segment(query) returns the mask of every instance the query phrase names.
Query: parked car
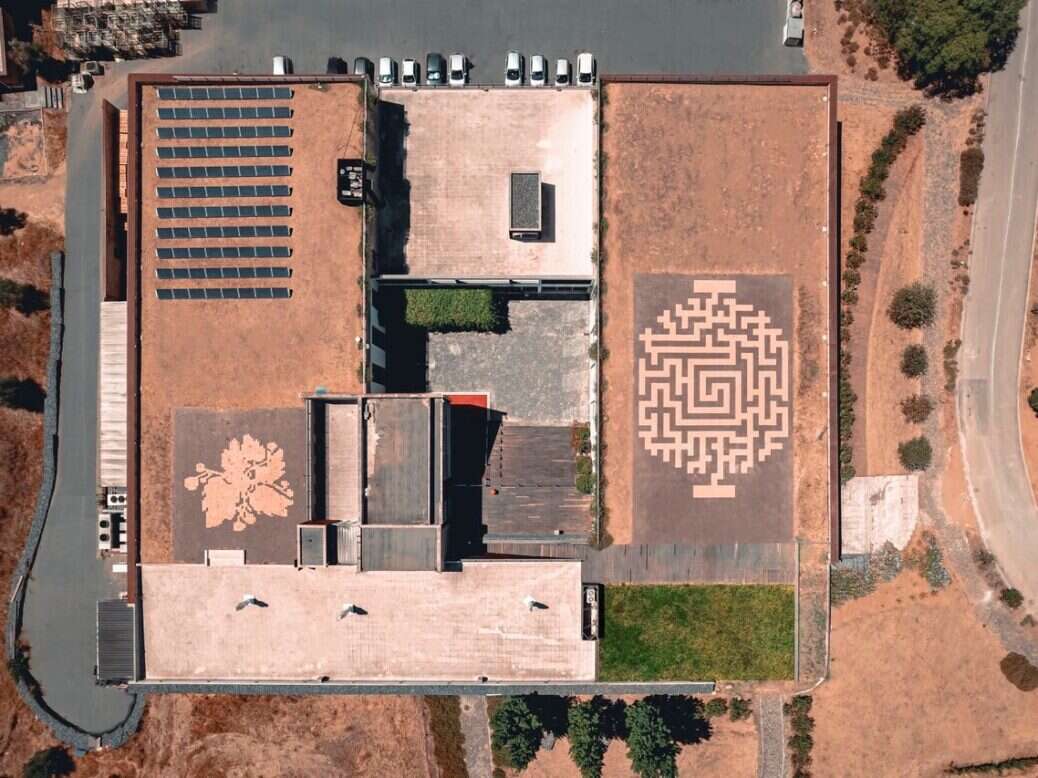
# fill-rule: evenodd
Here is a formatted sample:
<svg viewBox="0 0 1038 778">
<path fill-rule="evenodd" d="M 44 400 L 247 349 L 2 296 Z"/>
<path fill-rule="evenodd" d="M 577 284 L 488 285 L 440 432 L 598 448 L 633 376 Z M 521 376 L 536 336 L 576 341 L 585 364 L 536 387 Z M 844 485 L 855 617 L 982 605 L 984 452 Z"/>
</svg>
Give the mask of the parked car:
<svg viewBox="0 0 1038 778">
<path fill-rule="evenodd" d="M 524 58 L 518 51 L 509 51 L 506 58 L 505 81 L 505 86 L 517 86 L 523 84 L 524 72 Z"/>
<path fill-rule="evenodd" d="M 291 73 L 292 71 L 291 61 L 286 57 L 282 56 L 274 56 L 272 66 L 274 76 L 275 75 L 286 75 Z"/>
<path fill-rule="evenodd" d="M 443 85 L 446 81 L 446 65 L 443 56 L 438 53 L 429 53 L 426 58 L 426 83 L 430 85 Z"/>
<path fill-rule="evenodd" d="M 412 58 L 404 58 L 401 64 L 401 83 L 406 86 L 416 86 L 419 81 L 419 75 L 417 62 Z"/>
<path fill-rule="evenodd" d="M 387 85 L 391 85 L 396 83 L 397 73 L 397 68 L 395 60 L 390 57 L 380 57 L 378 67 L 378 80 L 380 84 Z"/>
<path fill-rule="evenodd" d="M 565 58 L 559 58 L 556 63 L 555 76 L 555 82 L 556 86 L 568 86 L 571 82 L 571 70 L 569 61 Z"/>
<path fill-rule="evenodd" d="M 364 76 L 370 79 L 373 78 L 373 63 L 366 57 L 360 56 L 362 57 L 356 57 L 353 64 L 353 75 Z"/>
<path fill-rule="evenodd" d="M 450 56 L 449 65 L 449 86 L 464 86 L 468 80 L 468 64 L 465 55 L 460 53 L 455 53 Z"/>
<path fill-rule="evenodd" d="M 530 75 L 530 82 L 531 86 L 543 86 L 547 84 L 548 80 L 547 62 L 544 56 L 538 54 L 532 56 L 531 60 Z"/>
<path fill-rule="evenodd" d="M 347 62 L 343 58 L 333 56 L 328 59 L 326 69 L 326 73 L 330 75 L 341 75 L 349 73 Z"/>
<path fill-rule="evenodd" d="M 577 62 L 577 82 L 581 85 L 590 85 L 594 83 L 596 78 L 596 63 L 593 55 L 589 52 L 583 52 L 578 55 Z"/>
</svg>

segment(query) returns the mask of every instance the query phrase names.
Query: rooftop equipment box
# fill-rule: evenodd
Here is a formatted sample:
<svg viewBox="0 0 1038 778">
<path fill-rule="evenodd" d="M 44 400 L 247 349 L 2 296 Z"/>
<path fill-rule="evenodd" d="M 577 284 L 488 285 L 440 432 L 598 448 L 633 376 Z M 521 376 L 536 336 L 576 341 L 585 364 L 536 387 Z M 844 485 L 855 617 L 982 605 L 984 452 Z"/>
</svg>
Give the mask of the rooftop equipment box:
<svg viewBox="0 0 1038 778">
<path fill-rule="evenodd" d="M 510 178 L 510 188 L 509 201 L 510 223 L 509 236 L 514 239 L 536 239 L 540 237 L 542 227 L 541 180 L 539 172 L 512 172 Z"/>
</svg>

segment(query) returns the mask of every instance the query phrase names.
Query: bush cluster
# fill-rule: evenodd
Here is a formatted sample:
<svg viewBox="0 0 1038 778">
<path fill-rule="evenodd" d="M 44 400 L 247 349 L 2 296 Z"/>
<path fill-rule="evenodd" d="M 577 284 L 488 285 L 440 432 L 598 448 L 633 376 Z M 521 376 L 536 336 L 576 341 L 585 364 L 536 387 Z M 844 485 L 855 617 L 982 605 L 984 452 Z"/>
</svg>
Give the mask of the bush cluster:
<svg viewBox="0 0 1038 778">
<path fill-rule="evenodd" d="M 910 471 L 919 471 L 927 469 L 932 461 L 932 448 L 928 439 L 924 436 L 917 437 L 900 443 L 898 447 L 898 456 L 903 467 Z"/>
<path fill-rule="evenodd" d="M 1027 692 L 1038 689 L 1038 668 L 1024 656 L 1018 653 L 1011 652 L 1000 661 L 1000 668 L 1007 680 L 1020 690 Z"/>
<path fill-rule="evenodd" d="M 1032 411 L 1038 416 L 1038 387 L 1034 387 L 1030 392 L 1028 398 L 1028 404 Z"/>
<path fill-rule="evenodd" d="M 924 375 L 928 369 L 928 356 L 924 347 L 917 344 L 911 344 L 905 348 L 902 354 L 900 365 L 901 372 L 907 377 L 913 378 Z"/>
<path fill-rule="evenodd" d="M 739 721 L 750 717 L 753 712 L 751 701 L 745 698 L 739 697 L 733 697 L 730 702 L 729 709 L 729 718 L 733 721 Z"/>
<path fill-rule="evenodd" d="M 501 332 L 505 328 L 506 320 L 501 311 L 501 305 L 491 289 L 418 288 L 405 290 L 406 307 L 405 320 L 408 325 L 434 332 L 470 331 Z"/>
<path fill-rule="evenodd" d="M 871 554 L 865 568 L 847 564 L 836 564 L 831 567 L 830 586 L 830 599 L 832 605 L 837 606 L 851 600 L 871 594 L 879 583 L 892 581 L 901 571 L 903 564 L 901 552 L 888 540 L 879 550 Z"/>
<path fill-rule="evenodd" d="M 860 268 L 864 264 L 868 247 L 868 237 L 874 228 L 879 213 L 878 205 L 885 197 L 885 184 L 891 168 L 911 137 L 925 125 L 926 115 L 922 107 L 917 105 L 901 110 L 895 115 L 892 126 L 872 155 L 868 172 L 859 181 L 859 197 L 855 204 L 854 229 L 844 261 L 841 277 L 841 302 L 839 338 L 840 354 L 838 391 L 839 411 L 840 480 L 843 484 L 855 475 L 851 443 L 855 420 L 854 409 L 857 397 L 852 388 L 848 374 L 850 362 L 850 326 L 854 318 L 854 309 L 859 299 L 858 288 L 861 282 Z"/>
<path fill-rule="evenodd" d="M 1014 610 L 1020 607 L 1023 603 L 1024 599 L 1022 593 L 1018 590 L 1014 588 L 1005 588 L 1001 590 L 999 598 L 1007 607 Z"/>
<path fill-rule="evenodd" d="M 595 482 L 591 457 L 586 455 L 578 455 L 576 462 L 576 474 L 575 485 L 577 490 L 583 494 L 592 494 L 594 491 Z"/>
<path fill-rule="evenodd" d="M 903 399 L 901 403 L 901 410 L 906 421 L 913 423 L 921 423 L 927 419 L 933 410 L 933 403 L 927 395 L 923 394 L 914 394 Z"/>
<path fill-rule="evenodd" d="M 923 546 L 921 550 L 913 553 L 906 558 L 906 564 L 919 572 L 934 591 L 940 590 L 949 584 L 951 580 L 950 575 L 944 566 L 942 553 L 933 534 L 926 531 L 923 536 Z"/>
<path fill-rule="evenodd" d="M 985 160 L 984 151 L 978 146 L 974 146 L 964 150 L 960 156 L 960 178 L 958 203 L 965 208 L 975 203 L 979 192 L 979 183 Z"/>
<path fill-rule="evenodd" d="M 729 706 L 727 698 L 719 697 L 710 699 L 704 706 L 704 713 L 707 718 L 717 718 L 725 715 L 728 711 Z"/>
<path fill-rule="evenodd" d="M 784 713 L 790 717 L 790 722 L 793 734 L 789 738 L 787 742 L 790 752 L 791 762 L 793 769 L 793 778 L 810 778 L 811 753 L 813 746 L 813 738 L 814 720 L 810 715 L 812 703 L 812 698 L 806 695 L 798 695 L 784 705 Z"/>
<path fill-rule="evenodd" d="M 936 313 L 936 293 L 933 287 L 920 282 L 916 282 L 908 286 L 903 287 L 896 292 L 887 312 L 889 317 L 894 324 L 903 329 L 912 329 L 928 326 L 933 323 Z"/>
</svg>

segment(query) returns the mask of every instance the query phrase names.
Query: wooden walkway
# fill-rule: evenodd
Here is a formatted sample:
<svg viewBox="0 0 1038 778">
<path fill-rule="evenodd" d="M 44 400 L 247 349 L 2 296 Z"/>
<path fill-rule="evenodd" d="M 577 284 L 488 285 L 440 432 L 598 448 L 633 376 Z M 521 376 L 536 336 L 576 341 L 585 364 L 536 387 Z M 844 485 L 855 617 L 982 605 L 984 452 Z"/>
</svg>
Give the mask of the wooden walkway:
<svg viewBox="0 0 1038 778">
<path fill-rule="evenodd" d="M 601 583 L 716 583 L 743 584 L 795 584 L 797 572 L 796 543 L 736 544 L 701 546 L 661 545 L 612 545 L 602 550 L 569 544 L 551 544 L 495 543 L 487 546 L 490 553 L 553 558 L 579 558 L 584 560 L 583 577 L 585 581 Z"/>
</svg>

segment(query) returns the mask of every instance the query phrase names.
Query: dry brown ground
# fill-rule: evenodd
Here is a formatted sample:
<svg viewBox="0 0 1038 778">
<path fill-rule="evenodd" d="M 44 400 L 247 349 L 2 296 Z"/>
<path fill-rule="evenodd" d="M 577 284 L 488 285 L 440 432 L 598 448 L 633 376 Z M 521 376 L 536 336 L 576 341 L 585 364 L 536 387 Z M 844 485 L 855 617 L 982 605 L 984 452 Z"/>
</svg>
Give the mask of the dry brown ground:
<svg viewBox="0 0 1038 778">
<path fill-rule="evenodd" d="M 956 584 L 933 596 L 921 577 L 909 570 L 870 596 L 835 609 L 833 616 L 831 678 L 814 693 L 815 740 L 813 773 L 826 776 L 937 776 L 949 762 L 972 763 L 1038 753 L 1038 693 L 1022 693 L 1005 680 L 997 664 L 1004 652 L 997 638 L 975 619 L 973 607 Z"/>
<path fill-rule="evenodd" d="M 402 778 L 432 778 L 436 775 L 429 753 L 425 707 L 421 698 L 392 696 L 250 697 L 155 695 L 150 698 L 140 732 L 122 749 L 78 759 L 76 775 L 85 778 L 119 776 L 126 778 L 185 778 L 313 776 L 398 776 Z"/>
<path fill-rule="evenodd" d="M 756 774 L 758 746 L 756 729 L 752 719 L 734 723 L 727 719 L 714 719 L 712 723 L 714 730 L 709 740 L 697 744 L 684 746 L 678 756 L 679 775 L 700 778 L 749 778 Z M 568 740 L 562 737 L 551 752 L 542 750 L 524 772 L 514 774 L 523 778 L 579 778 L 579 773 L 570 756 Z M 605 758 L 603 778 L 622 778 L 632 775 L 626 744 L 618 739 L 610 742 Z"/>
<path fill-rule="evenodd" d="M 1032 389 L 1038 387 L 1038 314 L 1034 313 L 1038 308 L 1038 250 L 1036 250 L 1032 262 L 1026 330 L 1021 363 L 1020 392 L 1020 402 L 1019 406 L 1021 437 L 1025 461 L 1029 473 L 1033 495 L 1038 495 L 1038 418 L 1028 403 L 1028 396 Z"/>
<path fill-rule="evenodd" d="M 806 343 L 825 332 L 826 239 L 822 229 L 827 220 L 826 186 L 827 120 L 822 87 L 611 84 L 605 88 L 602 144 L 605 235 L 603 249 L 603 346 L 608 355 L 603 364 L 603 471 L 607 531 L 615 543 L 630 543 L 632 531 L 633 400 L 632 396 L 634 273 L 765 273 L 789 273 L 797 290 L 795 311 L 797 346 L 794 367 L 797 390 L 793 436 L 796 532 L 810 540 L 827 539 L 827 405 L 818 387 L 828 370 L 824 349 Z M 779 207 L 782 202 L 798 202 L 795 210 Z M 802 314 L 813 311 L 813 322 Z"/>
</svg>

